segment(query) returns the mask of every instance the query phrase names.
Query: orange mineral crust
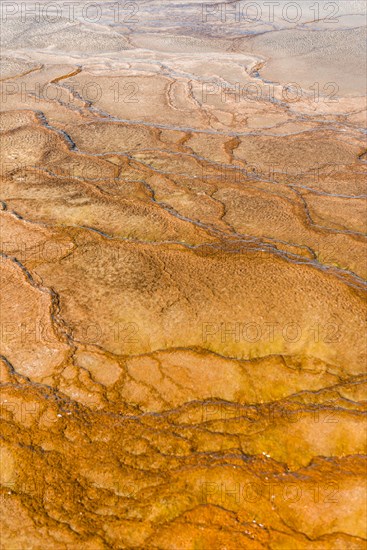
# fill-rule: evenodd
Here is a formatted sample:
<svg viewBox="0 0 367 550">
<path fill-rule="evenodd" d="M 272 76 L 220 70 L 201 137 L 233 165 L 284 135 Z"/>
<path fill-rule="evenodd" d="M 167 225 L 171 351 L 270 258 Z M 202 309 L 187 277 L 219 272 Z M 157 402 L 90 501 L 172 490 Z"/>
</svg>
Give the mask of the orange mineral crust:
<svg viewBox="0 0 367 550">
<path fill-rule="evenodd" d="M 1 227 L 0 379 L 1 429 L 0 454 L 1 550 L 367 550 L 366 430 L 367 375 L 366 308 L 366 3 L 357 1 L 239 2 L 212 3 L 167 1 L 51 3 L 44 1 L 7 2 L 0 6 L 2 38 L 0 135 Z"/>
</svg>

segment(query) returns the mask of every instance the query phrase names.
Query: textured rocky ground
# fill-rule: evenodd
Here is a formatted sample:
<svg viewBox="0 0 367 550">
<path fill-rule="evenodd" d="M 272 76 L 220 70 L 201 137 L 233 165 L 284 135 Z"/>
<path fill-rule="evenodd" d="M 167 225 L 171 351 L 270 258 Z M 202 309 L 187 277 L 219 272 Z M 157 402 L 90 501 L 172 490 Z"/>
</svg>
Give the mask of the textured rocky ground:
<svg viewBox="0 0 367 550">
<path fill-rule="evenodd" d="M 271 14 L 266 3 L 215 4 L 150 1 L 124 4 L 62 4 L 41 2 L 35 15 L 30 2 L 1 5 L 3 39 L 1 135 L 1 463 L 2 550 L 54 549 L 271 550 L 361 550 L 366 548 L 366 381 L 365 298 L 366 160 L 365 122 L 366 6 L 360 1 L 319 2 L 320 20 L 315 21 L 315 2 L 279 3 Z"/>
</svg>

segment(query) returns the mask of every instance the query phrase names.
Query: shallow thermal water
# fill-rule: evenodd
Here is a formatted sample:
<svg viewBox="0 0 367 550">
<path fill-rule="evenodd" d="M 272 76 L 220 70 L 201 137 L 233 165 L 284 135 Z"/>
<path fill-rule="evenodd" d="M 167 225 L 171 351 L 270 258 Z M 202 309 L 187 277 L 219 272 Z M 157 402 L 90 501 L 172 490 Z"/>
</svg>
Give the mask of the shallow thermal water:
<svg viewBox="0 0 367 550">
<path fill-rule="evenodd" d="M 4 3 L 2 7 L 1 115 L 1 419 L 0 471 L 2 515 L 1 548 L 5 550 L 83 549 L 230 550 L 361 550 L 366 548 L 366 378 L 365 301 L 366 161 L 366 4 L 360 1 L 244 2 L 212 4 L 155 0 L 123 3 Z"/>
</svg>

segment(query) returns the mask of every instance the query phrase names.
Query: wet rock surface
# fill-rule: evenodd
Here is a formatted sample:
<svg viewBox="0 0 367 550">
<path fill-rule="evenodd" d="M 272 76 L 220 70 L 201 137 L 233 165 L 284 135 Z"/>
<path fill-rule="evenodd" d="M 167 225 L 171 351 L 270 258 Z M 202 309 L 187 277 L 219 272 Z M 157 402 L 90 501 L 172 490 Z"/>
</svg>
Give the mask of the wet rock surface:
<svg viewBox="0 0 367 550">
<path fill-rule="evenodd" d="M 364 41 L 364 2 L 318 3 L 326 13 L 316 18 L 311 2 L 299 2 L 300 21 L 281 4 L 270 18 L 262 2 L 261 18 L 230 17 L 229 4 L 147 2 L 99 5 L 99 20 L 80 3 L 73 11 L 43 12 L 47 3 L 3 11 L 2 110 L 0 114 L 1 142 L 1 420 L 0 469 L 2 518 L 1 547 L 5 550 L 72 549 L 253 550 L 362 550 L 366 548 L 366 383 L 365 294 L 366 162 L 364 78 L 366 53 Z M 37 21 L 30 8 L 41 10 Z"/>
</svg>

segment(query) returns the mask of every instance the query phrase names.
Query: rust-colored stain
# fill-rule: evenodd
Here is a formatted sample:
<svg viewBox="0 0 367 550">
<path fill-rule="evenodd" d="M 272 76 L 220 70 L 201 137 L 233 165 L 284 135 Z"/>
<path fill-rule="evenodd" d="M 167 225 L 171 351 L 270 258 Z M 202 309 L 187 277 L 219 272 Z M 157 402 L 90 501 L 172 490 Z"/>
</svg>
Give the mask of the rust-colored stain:
<svg viewBox="0 0 367 550">
<path fill-rule="evenodd" d="M 320 16 L 307 2 L 277 3 L 270 9 L 262 2 L 209 4 L 154 1 L 122 4 L 59 4 L 7 3 L 2 12 L 4 41 L 1 82 L 1 351 L 1 428 L 0 432 L 1 550 L 120 550 L 366 550 L 366 386 L 365 291 L 366 287 L 365 114 L 364 84 L 365 70 L 364 6 L 342 2 L 334 15 L 333 2 L 319 2 Z"/>
</svg>

